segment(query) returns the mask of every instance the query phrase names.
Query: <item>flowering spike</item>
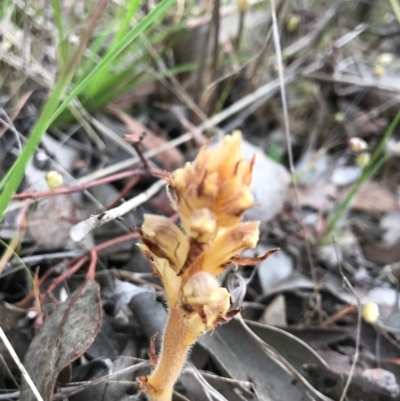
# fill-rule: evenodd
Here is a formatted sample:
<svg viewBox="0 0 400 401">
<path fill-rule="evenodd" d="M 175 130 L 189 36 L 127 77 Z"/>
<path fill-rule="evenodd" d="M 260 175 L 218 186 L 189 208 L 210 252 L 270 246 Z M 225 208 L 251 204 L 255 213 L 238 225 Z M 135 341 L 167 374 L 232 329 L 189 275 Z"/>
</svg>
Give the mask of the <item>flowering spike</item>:
<svg viewBox="0 0 400 401">
<path fill-rule="evenodd" d="M 253 197 L 250 188 L 254 163 L 254 157 L 249 163 L 243 160 L 240 131 L 226 137 L 219 148 L 202 147 L 196 160 L 171 174 L 164 172 L 162 176 L 169 184 L 169 197 L 181 220 L 182 230 L 165 217 L 146 215 L 142 229 L 143 242 L 140 246 L 155 272 L 162 280 L 169 309 L 169 317 L 164 333 L 161 353 L 157 358 L 156 366 L 149 376 L 139 378 L 139 386 L 148 394 L 150 401 L 171 401 L 173 386 L 178 377 L 185 360 L 189 348 L 202 334 L 231 319 L 240 309 L 230 309 L 230 294 L 215 277 L 221 273 L 230 264 L 254 264 L 268 257 L 277 250 L 273 250 L 257 258 L 242 258 L 240 252 L 256 246 L 259 236 L 259 222 L 251 222 L 241 223 L 244 212 L 253 205 Z"/>
</svg>

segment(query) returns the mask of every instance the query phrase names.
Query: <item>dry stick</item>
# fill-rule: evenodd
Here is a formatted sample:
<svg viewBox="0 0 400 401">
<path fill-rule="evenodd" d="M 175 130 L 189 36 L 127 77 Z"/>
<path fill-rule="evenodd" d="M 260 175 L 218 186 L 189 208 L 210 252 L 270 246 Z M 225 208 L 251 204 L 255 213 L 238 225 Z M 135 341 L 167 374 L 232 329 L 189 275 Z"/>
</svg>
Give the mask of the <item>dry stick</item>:
<svg viewBox="0 0 400 401">
<path fill-rule="evenodd" d="M 358 307 L 355 305 L 351 304 L 346 306 L 342 309 L 322 322 L 321 327 L 325 327 L 324 328 L 329 326 L 333 323 L 345 316 L 351 312 L 352 312 Z"/>
<path fill-rule="evenodd" d="M 238 28 L 236 36 L 234 40 L 234 50 L 236 54 L 237 57 L 240 49 L 240 44 L 241 42 L 244 25 L 244 21 L 246 14 L 247 9 L 244 10 L 239 8 L 239 21 Z"/>
<path fill-rule="evenodd" d="M 149 159 L 145 156 L 141 146 L 142 145 L 141 143 L 146 135 L 146 132 L 143 132 L 140 136 L 133 134 L 129 135 L 125 135 L 124 140 L 130 143 L 131 143 L 135 150 L 145 169 L 150 172 L 153 170 L 150 164 L 150 163 Z"/>
<path fill-rule="evenodd" d="M 32 391 L 35 397 L 38 401 L 44 401 L 42 397 L 36 387 L 25 368 L 18 357 L 7 337 L 2 328 L 0 326 L 0 337 L 14 361 L 20 370 L 22 374 L 28 385 Z"/>
<path fill-rule="evenodd" d="M 183 128 L 192 134 L 193 138 L 193 142 L 194 142 L 196 146 L 200 147 L 206 144 L 208 139 L 204 136 L 199 128 L 191 123 L 180 111 L 179 107 L 173 105 L 170 109 L 171 111 L 179 121 L 179 122 Z"/>
<path fill-rule="evenodd" d="M 146 37 L 145 35 L 141 35 L 141 39 L 144 44 L 151 55 L 157 64 L 160 71 L 165 74 L 165 78 L 161 78 L 161 82 L 172 92 L 190 109 L 194 112 L 200 121 L 205 121 L 207 118 L 207 116 L 196 103 L 176 77 L 174 74 L 168 73 L 168 68 L 156 49 L 152 45 Z M 171 82 L 172 87 L 169 87 L 167 80 Z"/>
<path fill-rule="evenodd" d="M 283 70 L 283 65 L 279 33 L 276 16 L 275 1 L 271 0 L 272 25 L 274 42 L 278 66 L 283 112 L 289 162 L 290 172 L 294 190 L 296 206 L 299 217 L 301 216 L 301 212 L 296 181 L 293 154 L 291 144 L 291 134 L 290 130 L 288 108 L 286 98 L 286 91 Z M 314 294 L 317 300 L 319 299 L 319 292 L 318 283 L 311 255 L 311 251 L 309 241 L 308 241 L 304 223 L 301 218 L 301 225 L 305 242 L 306 251 L 310 269 L 311 276 L 314 284 Z M 318 307 L 318 315 L 321 322 L 322 319 L 320 309 Z"/>
<path fill-rule="evenodd" d="M 93 280 L 95 279 L 95 274 L 98 257 L 97 252 L 95 248 L 94 248 L 90 250 L 91 260 L 90 265 L 89 267 L 86 278 L 86 281 Z"/>
<path fill-rule="evenodd" d="M 75 272 L 81 268 L 89 259 L 88 255 L 86 253 L 77 259 L 71 261 L 70 263 L 72 266 L 69 270 L 65 272 L 60 276 L 56 278 L 52 285 L 51 291 L 64 280 L 69 277 Z M 119 244 L 125 242 L 135 239 L 139 238 L 139 232 L 135 232 L 111 239 L 96 246 L 92 250 L 98 253 L 108 248 Z M 39 285 L 42 285 L 45 280 L 56 270 L 59 264 L 57 264 L 48 269 L 44 274 L 39 281 Z M 22 307 L 34 297 L 33 291 L 26 295 L 24 299 L 18 303 L 18 307 Z"/>
<path fill-rule="evenodd" d="M 106 209 L 110 209 L 116 206 L 125 196 L 132 188 L 136 186 L 140 179 L 137 177 L 133 177 L 123 188 L 115 198 L 115 199 L 108 204 L 106 205 Z"/>
<path fill-rule="evenodd" d="M 88 381 L 84 384 L 74 389 L 67 389 L 66 391 L 62 391 L 53 395 L 53 400 L 62 400 L 71 396 L 79 393 L 87 388 L 104 382 L 108 382 L 110 378 L 113 378 L 120 375 L 138 370 L 148 366 L 150 362 L 144 361 L 134 365 L 122 369 L 118 371 L 91 381 Z"/>
<path fill-rule="evenodd" d="M 48 288 L 46 292 L 41 297 L 42 302 L 51 294 L 58 285 L 62 283 L 65 279 L 69 278 L 72 274 L 79 270 L 89 259 L 90 258 L 86 255 L 81 258 L 68 270 L 61 275 L 54 279 L 52 283 Z M 23 300 L 26 301 L 26 299 Z"/>
<path fill-rule="evenodd" d="M 400 86 L 397 80 L 386 80 L 373 77 L 358 77 L 353 75 L 342 73 L 329 74 L 313 71 L 302 75 L 307 78 L 319 81 L 353 85 L 366 88 L 378 89 L 393 93 L 400 93 Z"/>
<path fill-rule="evenodd" d="M 357 308 L 358 312 L 357 321 L 357 331 L 355 347 L 355 352 L 349 375 L 342 393 L 341 397 L 339 401 L 344 401 L 352 380 L 357 362 L 359 358 L 359 354 L 361 339 L 362 310 L 361 301 L 353 287 L 347 278 L 344 274 L 341 263 L 340 264 L 337 246 L 334 235 L 332 235 L 333 242 L 338 262 L 339 271 L 343 281 L 346 285 L 355 298 L 357 302 Z"/>
<path fill-rule="evenodd" d="M 20 391 L 14 391 L 14 392 L 2 394 L 0 394 L 0 400 L 3 400 L 8 401 L 10 399 L 16 399 L 20 398 Z"/>
<path fill-rule="evenodd" d="M 279 88 L 279 79 L 276 79 L 260 87 L 256 90 L 238 101 L 218 114 L 212 117 L 197 127 L 201 131 L 213 128 L 228 118 L 254 103 L 255 102 L 268 96 L 278 88 Z M 131 167 L 139 162 L 139 158 L 136 156 L 134 157 L 105 168 L 100 171 L 97 171 L 79 179 L 78 181 L 83 184 L 103 177 Z M 194 139 L 193 138 L 193 133 L 187 132 L 179 137 L 168 142 L 157 148 L 148 151 L 143 153 L 149 158 L 159 154 L 173 147 L 175 147 Z M 300 72 L 296 69 L 296 71 L 289 72 L 285 78 L 287 83 L 293 81 Z"/>
<path fill-rule="evenodd" d="M 213 54 L 211 69 L 211 77 L 210 82 L 214 81 L 216 77 L 219 59 L 219 42 L 220 20 L 220 0 L 214 0 L 214 6 L 212 16 L 211 25 L 213 29 L 214 33 L 214 39 L 212 55 Z"/>
<path fill-rule="evenodd" d="M 215 93 L 216 87 L 210 86 L 209 87 L 208 83 L 215 81 L 217 76 L 218 71 L 219 51 L 220 10 L 220 0 L 214 0 L 214 4 L 212 13 L 212 17 L 209 30 L 210 36 L 208 39 L 209 41 L 213 38 L 212 49 L 212 58 L 210 72 L 206 87 L 201 96 L 199 100 L 200 107 L 207 113 L 210 113 L 215 107 L 216 97 Z M 214 32 L 212 37 L 211 32 Z"/>
<path fill-rule="evenodd" d="M 123 172 L 104 178 L 86 183 L 85 184 L 52 190 L 37 192 L 34 191 L 17 194 L 13 196 L 13 200 L 30 199 L 28 198 L 35 199 L 43 198 L 47 197 L 61 195 L 84 191 L 90 188 L 129 177 L 136 176 L 148 175 L 150 173 L 148 171 L 141 169 L 135 169 L 135 170 Z"/>
<path fill-rule="evenodd" d="M 101 226 L 124 215 L 145 202 L 157 193 L 160 189 L 166 185 L 166 181 L 159 180 L 146 190 L 137 196 L 131 199 L 119 206 L 106 212 L 95 215 L 73 226 L 70 230 L 70 238 L 75 242 L 81 242 L 86 236 L 86 235 L 96 228 Z"/>
<path fill-rule="evenodd" d="M 24 236 L 26 230 L 27 224 L 27 215 L 28 211 L 31 201 L 26 201 L 18 217 L 16 231 L 13 236 L 10 243 L 4 253 L 0 259 L 0 274 L 2 273 L 9 260 L 14 254 L 16 249 L 20 244 Z"/>
<path fill-rule="evenodd" d="M 333 400 L 323 394 L 312 386 L 308 380 L 288 361 L 273 347 L 264 341 L 253 332 L 248 326 L 240 314 L 234 318 L 239 320 L 248 334 L 258 343 L 259 343 L 264 350 L 268 357 L 269 357 L 278 365 L 292 377 L 296 379 L 302 383 L 312 394 L 322 401 L 331 401 Z"/>
<path fill-rule="evenodd" d="M 211 34 L 212 27 L 211 22 L 208 30 L 203 40 L 203 45 L 201 49 L 201 52 L 199 60 L 199 66 L 197 72 L 196 82 L 194 90 L 194 98 L 195 102 L 200 103 L 203 88 L 205 69 L 208 57 L 209 45 Z"/>
</svg>

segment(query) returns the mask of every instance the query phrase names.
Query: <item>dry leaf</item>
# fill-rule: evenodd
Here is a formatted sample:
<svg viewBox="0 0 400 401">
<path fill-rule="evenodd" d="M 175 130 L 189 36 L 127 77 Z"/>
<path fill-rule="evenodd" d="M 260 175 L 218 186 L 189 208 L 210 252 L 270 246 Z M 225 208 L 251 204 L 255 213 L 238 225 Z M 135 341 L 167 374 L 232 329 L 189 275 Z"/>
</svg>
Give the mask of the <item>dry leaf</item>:
<svg viewBox="0 0 400 401">
<path fill-rule="evenodd" d="M 84 353 L 92 343 L 100 329 L 102 317 L 102 310 L 98 284 L 94 281 L 89 281 L 71 295 L 45 322 L 31 343 L 24 360 L 24 366 L 35 384 L 44 401 L 50 401 L 52 396 L 58 375 L 61 371 Z M 24 379 L 21 386 L 21 394 L 20 401 L 36 401 L 35 397 Z"/>
<path fill-rule="evenodd" d="M 396 198 L 394 194 L 387 188 L 382 184 L 375 181 L 367 181 L 361 188 L 355 196 L 352 203 L 352 208 L 356 210 L 373 213 L 380 213 L 392 211 L 400 211 L 399 203 Z"/>
</svg>

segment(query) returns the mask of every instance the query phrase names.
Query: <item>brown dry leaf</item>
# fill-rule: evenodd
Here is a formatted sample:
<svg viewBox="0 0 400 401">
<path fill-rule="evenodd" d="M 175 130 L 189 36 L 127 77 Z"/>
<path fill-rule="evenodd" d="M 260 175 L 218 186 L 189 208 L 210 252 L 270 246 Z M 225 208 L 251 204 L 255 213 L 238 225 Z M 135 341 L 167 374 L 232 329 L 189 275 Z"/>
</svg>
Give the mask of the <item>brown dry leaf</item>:
<svg viewBox="0 0 400 401">
<path fill-rule="evenodd" d="M 361 188 L 355 196 L 352 203 L 352 207 L 353 209 L 371 213 L 382 213 L 392 211 L 400 211 L 400 206 L 395 196 L 389 189 L 379 182 L 373 181 L 367 181 Z M 343 194 L 344 197 L 347 194 Z"/>
<path fill-rule="evenodd" d="M 391 246 L 386 246 L 386 245 L 375 242 L 368 241 L 363 244 L 362 245 L 363 252 L 366 259 L 372 262 L 378 263 L 386 265 L 396 263 L 400 260 L 400 242 L 395 243 Z"/>
<path fill-rule="evenodd" d="M 348 396 L 357 395 L 357 399 L 362 399 L 365 401 L 370 401 L 396 399 L 400 392 L 399 386 L 394 374 L 386 370 L 378 368 L 376 369 L 366 369 L 356 366 L 348 392 Z M 322 353 L 324 357 L 328 356 L 333 362 L 331 366 L 327 367 L 310 364 L 306 365 L 305 368 L 310 376 L 310 381 L 322 392 L 335 399 L 339 399 L 343 391 L 343 384 L 347 380 L 351 367 L 349 357 L 332 351 Z"/>
<path fill-rule="evenodd" d="M 306 206 L 322 212 L 331 209 L 333 201 L 337 196 L 337 186 L 331 183 L 319 185 L 304 187 L 297 188 L 299 206 L 302 207 Z M 296 199 L 294 189 L 290 187 L 288 194 L 289 197 L 295 205 Z"/>
<path fill-rule="evenodd" d="M 36 243 L 39 249 L 46 250 L 62 249 L 64 247 L 73 249 L 74 245 L 69 238 L 69 231 L 76 223 L 82 219 L 86 218 L 86 213 L 81 209 L 74 196 L 69 194 L 46 198 L 38 201 L 34 210 L 29 215 L 28 231 L 30 235 Z"/>
<path fill-rule="evenodd" d="M 347 117 L 343 124 L 345 130 L 348 137 L 349 138 L 357 136 L 366 137 L 373 135 L 378 135 L 384 130 L 387 125 L 387 123 L 385 119 L 379 116 L 373 115 L 370 111 L 354 106 L 348 102 L 340 102 L 339 105 L 340 109 Z"/>
<path fill-rule="evenodd" d="M 71 295 L 45 322 L 31 343 L 24 360 L 24 366 L 35 384 L 44 401 L 51 400 L 57 378 L 60 372 L 83 354 L 93 342 L 101 327 L 102 313 L 101 302 L 99 293 L 100 289 L 98 284 L 94 281 L 89 281 Z M 36 401 L 35 397 L 24 379 L 21 385 L 21 394 L 20 401 Z"/>
<path fill-rule="evenodd" d="M 142 135 L 143 133 L 147 134 L 143 137 L 142 143 L 146 148 L 153 149 L 166 144 L 166 141 L 155 134 L 130 115 L 115 107 L 109 105 L 108 109 L 125 124 L 132 134 Z M 159 161 L 164 169 L 168 171 L 172 171 L 184 164 L 184 158 L 182 154 L 178 149 L 174 147 L 162 152 Z"/>
</svg>

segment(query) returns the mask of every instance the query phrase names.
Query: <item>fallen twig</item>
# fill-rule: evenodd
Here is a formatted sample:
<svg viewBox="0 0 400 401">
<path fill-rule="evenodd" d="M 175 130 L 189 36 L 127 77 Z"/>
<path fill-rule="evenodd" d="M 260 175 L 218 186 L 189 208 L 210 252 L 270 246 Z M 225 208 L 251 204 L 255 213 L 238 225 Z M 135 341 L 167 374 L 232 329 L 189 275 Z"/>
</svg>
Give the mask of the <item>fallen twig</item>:
<svg viewBox="0 0 400 401">
<path fill-rule="evenodd" d="M 32 391 L 37 401 L 44 401 L 28 373 L 18 357 L 2 328 L 0 326 L 0 337 L 2 340 L 5 346 L 13 359 L 13 360 L 20 370 L 22 374 L 28 385 Z"/>
<path fill-rule="evenodd" d="M 103 225 L 124 215 L 133 209 L 142 204 L 157 193 L 162 188 L 167 184 L 164 180 L 159 180 L 142 193 L 119 206 L 106 212 L 95 215 L 73 226 L 70 230 L 70 238 L 75 242 L 80 242 L 93 230 Z"/>
<path fill-rule="evenodd" d="M 13 196 L 13 200 L 32 199 L 36 199 L 79 192 L 81 192 L 90 188 L 129 177 L 136 176 L 141 176 L 148 175 L 149 171 L 142 168 L 138 168 L 138 169 L 127 171 L 89 182 L 85 183 L 86 184 L 77 185 L 65 188 L 59 188 L 59 189 L 36 192 L 34 191 L 17 194 Z"/>
</svg>

